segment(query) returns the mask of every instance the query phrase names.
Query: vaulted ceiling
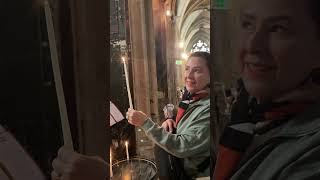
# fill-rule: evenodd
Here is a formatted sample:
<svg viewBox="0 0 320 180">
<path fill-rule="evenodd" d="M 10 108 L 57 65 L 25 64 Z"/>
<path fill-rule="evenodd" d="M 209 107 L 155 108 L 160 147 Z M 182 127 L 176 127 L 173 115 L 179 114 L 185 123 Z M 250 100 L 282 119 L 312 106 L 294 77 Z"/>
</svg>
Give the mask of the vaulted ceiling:
<svg viewBox="0 0 320 180">
<path fill-rule="evenodd" d="M 185 52 L 190 52 L 194 44 L 200 40 L 209 45 L 210 48 L 210 44 L 210 1 L 208 0 L 176 0 L 174 4 L 175 6 L 175 18 L 176 22 L 175 24 L 178 36 L 177 39 L 184 42 L 184 48 L 183 48 Z"/>
</svg>

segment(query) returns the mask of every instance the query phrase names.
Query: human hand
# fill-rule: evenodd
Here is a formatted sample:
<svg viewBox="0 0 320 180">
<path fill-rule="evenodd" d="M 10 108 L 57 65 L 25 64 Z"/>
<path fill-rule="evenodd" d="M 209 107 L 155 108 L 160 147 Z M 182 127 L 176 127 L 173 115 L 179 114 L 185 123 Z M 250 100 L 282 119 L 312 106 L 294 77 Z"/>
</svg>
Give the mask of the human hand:
<svg viewBox="0 0 320 180">
<path fill-rule="evenodd" d="M 103 180 L 107 179 L 108 164 L 104 160 L 99 157 L 95 156 L 86 156 L 73 151 L 65 147 L 61 147 L 58 152 L 58 156 L 53 160 L 52 164 L 53 170 L 51 174 L 52 180 L 87 180 L 92 179 L 99 180 Z"/>
<path fill-rule="evenodd" d="M 129 108 L 127 114 L 127 118 L 129 123 L 135 126 L 142 126 L 144 124 L 148 117 L 146 114 L 141 111 L 137 111 L 133 109 Z"/>
<path fill-rule="evenodd" d="M 162 123 L 161 127 L 162 127 L 168 132 L 172 133 L 174 129 L 174 128 L 178 127 L 176 126 L 176 122 L 172 119 L 168 119 Z"/>
</svg>

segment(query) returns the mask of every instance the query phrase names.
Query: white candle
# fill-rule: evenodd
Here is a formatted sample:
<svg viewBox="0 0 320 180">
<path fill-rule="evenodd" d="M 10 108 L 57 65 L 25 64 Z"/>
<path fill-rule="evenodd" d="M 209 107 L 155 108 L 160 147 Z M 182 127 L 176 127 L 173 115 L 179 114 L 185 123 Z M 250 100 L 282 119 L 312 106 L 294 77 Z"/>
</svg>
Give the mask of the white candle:
<svg viewBox="0 0 320 180">
<path fill-rule="evenodd" d="M 129 155 L 128 146 L 128 142 L 127 141 L 125 142 L 126 150 L 127 161 L 129 161 Z"/>
<path fill-rule="evenodd" d="M 133 106 L 132 101 L 130 88 L 129 81 L 128 72 L 125 59 L 123 56 L 122 58 L 124 66 L 125 76 L 126 83 L 128 96 L 129 100 L 129 105 L 132 110 L 133 108 Z"/>
<path fill-rule="evenodd" d="M 51 9 L 48 0 L 44 2 L 45 11 L 46 23 L 48 32 L 49 46 L 50 48 L 52 65 L 55 84 L 58 101 L 59 109 L 60 114 L 62 131 L 64 143 L 65 146 L 71 149 L 73 149 L 73 143 L 69 124 L 66 105 L 61 76 L 59 63 L 59 59 L 58 52 L 56 44 L 55 35 L 52 16 Z"/>
<path fill-rule="evenodd" d="M 110 166 L 109 164 L 110 168 L 110 178 L 113 177 L 112 163 L 112 154 L 110 149 Z"/>
</svg>

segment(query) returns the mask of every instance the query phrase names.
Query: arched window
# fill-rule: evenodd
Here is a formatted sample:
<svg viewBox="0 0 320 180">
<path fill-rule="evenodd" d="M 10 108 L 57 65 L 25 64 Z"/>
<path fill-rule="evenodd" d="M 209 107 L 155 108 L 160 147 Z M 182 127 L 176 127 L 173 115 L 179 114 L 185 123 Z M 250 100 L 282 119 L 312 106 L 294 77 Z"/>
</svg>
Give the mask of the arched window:
<svg viewBox="0 0 320 180">
<path fill-rule="evenodd" d="M 210 52 L 210 49 L 208 45 L 200 40 L 198 40 L 198 42 L 192 46 L 191 53 L 200 51 L 209 52 Z"/>
</svg>

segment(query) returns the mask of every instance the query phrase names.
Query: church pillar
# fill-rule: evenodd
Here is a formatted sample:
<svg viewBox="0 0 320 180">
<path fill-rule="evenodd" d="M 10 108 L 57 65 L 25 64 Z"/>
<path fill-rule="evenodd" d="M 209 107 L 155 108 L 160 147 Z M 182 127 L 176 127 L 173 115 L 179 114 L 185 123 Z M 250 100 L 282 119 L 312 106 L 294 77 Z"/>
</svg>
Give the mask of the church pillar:
<svg viewBox="0 0 320 180">
<path fill-rule="evenodd" d="M 155 121 L 158 122 L 159 118 L 158 108 L 157 85 L 156 66 L 154 34 L 153 22 L 152 1 L 148 0 L 128 0 L 130 33 L 131 41 L 131 59 L 130 59 L 132 66 L 133 82 L 134 104 L 134 108 L 137 110 L 143 111 Z M 139 127 L 136 130 L 136 140 L 137 154 L 144 157 L 153 158 L 154 157 L 153 150 L 153 143 L 147 139 L 143 131 Z"/>
</svg>

